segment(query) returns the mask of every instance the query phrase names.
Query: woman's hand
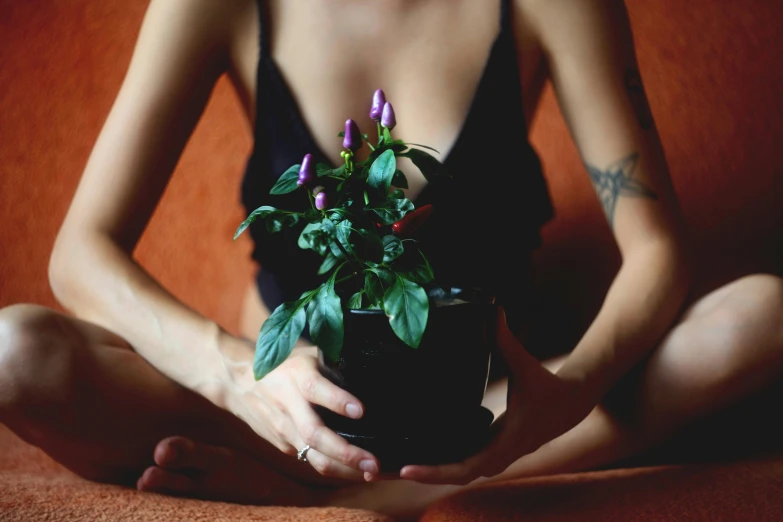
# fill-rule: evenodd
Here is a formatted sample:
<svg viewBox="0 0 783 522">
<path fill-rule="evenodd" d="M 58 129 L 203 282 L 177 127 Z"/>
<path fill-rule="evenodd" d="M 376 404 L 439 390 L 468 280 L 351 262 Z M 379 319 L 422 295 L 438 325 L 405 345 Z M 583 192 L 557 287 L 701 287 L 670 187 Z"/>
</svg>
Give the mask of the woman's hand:
<svg viewBox="0 0 783 522">
<path fill-rule="evenodd" d="M 379 463 L 371 453 L 352 445 L 327 427 L 313 409 L 313 405 L 320 405 L 338 414 L 356 419 L 363 415 L 363 407 L 359 400 L 327 379 L 318 371 L 318 359 L 312 355 L 293 355 L 262 379 L 239 392 L 230 409 L 244 420 L 259 434 L 286 454 L 296 456 L 298 451 L 309 445 L 306 457 L 310 465 L 322 475 L 354 480 L 364 480 L 366 472 L 375 477 L 379 470 Z"/>
<path fill-rule="evenodd" d="M 424 483 L 439 484 L 466 484 L 480 477 L 491 477 L 502 472 L 517 459 L 534 451 L 556 437 L 564 433 L 584 419 L 595 405 L 578 383 L 561 378 L 543 367 L 539 361 L 527 353 L 508 328 L 504 315 L 501 311 L 498 318 L 497 341 L 508 363 L 510 370 L 507 409 L 492 426 L 493 434 L 491 441 L 481 452 L 459 463 L 437 466 L 406 465 L 399 474 L 402 478 Z"/>
</svg>

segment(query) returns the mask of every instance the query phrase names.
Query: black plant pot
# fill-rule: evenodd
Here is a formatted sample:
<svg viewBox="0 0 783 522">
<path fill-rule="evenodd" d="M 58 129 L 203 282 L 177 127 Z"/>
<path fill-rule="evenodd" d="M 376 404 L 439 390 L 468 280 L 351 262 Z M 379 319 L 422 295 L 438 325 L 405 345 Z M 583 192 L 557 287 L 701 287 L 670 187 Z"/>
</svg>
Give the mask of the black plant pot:
<svg viewBox="0 0 783 522">
<path fill-rule="evenodd" d="M 492 336 L 497 311 L 489 298 L 455 291 L 457 299 L 431 300 L 428 323 L 420 345 L 416 350 L 409 347 L 394 334 L 387 316 L 380 310 L 346 310 L 344 315 L 345 335 L 340 360 L 322 369 L 332 380 L 361 400 L 366 408 L 363 418 L 354 421 L 323 409 L 319 409 L 326 425 L 355 445 L 370 451 L 379 459 L 382 471 L 395 471 L 408 464 L 440 464 L 459 461 L 477 452 L 487 441 L 489 426 L 493 419 L 492 413 L 481 405 L 488 379 Z"/>
</svg>

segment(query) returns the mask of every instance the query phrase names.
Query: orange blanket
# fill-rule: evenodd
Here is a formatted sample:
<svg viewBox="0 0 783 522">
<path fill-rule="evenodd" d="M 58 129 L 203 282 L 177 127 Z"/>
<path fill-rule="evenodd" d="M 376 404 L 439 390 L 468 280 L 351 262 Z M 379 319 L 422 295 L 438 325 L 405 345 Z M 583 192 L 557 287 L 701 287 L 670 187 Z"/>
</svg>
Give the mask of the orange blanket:
<svg viewBox="0 0 783 522">
<path fill-rule="evenodd" d="M 723 464 L 644 467 L 583 473 L 512 481 L 461 493 L 437 502 L 422 516 L 422 522 L 490 521 L 566 521 L 603 522 L 644 520 L 732 522 L 737 521 L 783 521 L 783 459 L 782 455 Z M 139 492 L 132 489 L 92 483 L 75 476 L 54 462 L 39 450 L 23 443 L 0 424 L 0 521 L 79 521 L 83 520 L 130 521 L 210 521 L 221 520 L 244 521 L 387 521 L 382 515 L 365 511 L 329 508 L 256 507 L 178 498 Z"/>
</svg>

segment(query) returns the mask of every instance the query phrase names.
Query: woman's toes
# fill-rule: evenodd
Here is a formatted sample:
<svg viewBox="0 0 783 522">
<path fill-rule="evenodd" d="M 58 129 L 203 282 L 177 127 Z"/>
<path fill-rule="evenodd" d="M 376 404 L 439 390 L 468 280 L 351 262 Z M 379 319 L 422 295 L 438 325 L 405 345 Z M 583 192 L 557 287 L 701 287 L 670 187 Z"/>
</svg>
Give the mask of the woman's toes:
<svg viewBox="0 0 783 522">
<path fill-rule="evenodd" d="M 184 493 L 193 492 L 196 487 L 196 483 L 190 478 L 184 475 L 169 471 L 156 466 L 152 466 L 147 468 L 137 482 L 137 490 L 142 491 L 168 493 Z"/>
<path fill-rule="evenodd" d="M 168 468 L 182 467 L 177 464 L 181 459 L 183 454 L 192 451 L 194 446 L 194 442 L 184 437 L 178 436 L 173 436 L 162 440 L 155 446 L 153 458 L 156 464 L 161 467 Z"/>
<path fill-rule="evenodd" d="M 154 458 L 157 465 L 170 470 L 177 469 L 186 469 L 204 471 L 212 471 L 231 463 L 235 453 L 226 448 L 199 443 L 184 437 L 176 436 L 162 440 L 155 449 Z"/>
</svg>

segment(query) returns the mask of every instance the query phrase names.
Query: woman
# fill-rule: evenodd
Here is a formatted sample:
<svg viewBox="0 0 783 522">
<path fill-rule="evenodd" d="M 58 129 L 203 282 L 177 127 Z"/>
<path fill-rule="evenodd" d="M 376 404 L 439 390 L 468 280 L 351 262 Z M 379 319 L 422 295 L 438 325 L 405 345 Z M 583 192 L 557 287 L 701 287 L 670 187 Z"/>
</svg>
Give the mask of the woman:
<svg viewBox="0 0 783 522">
<path fill-rule="evenodd" d="M 71 469 L 94 480 L 136 484 L 139 489 L 251 503 L 351 505 L 395 513 L 418 509 L 462 484 L 600 467 L 637 453 L 674 432 L 687 418 L 709 414 L 779 378 L 783 361 L 783 282 L 774 276 L 746 277 L 705 296 L 691 296 L 683 224 L 636 67 L 631 33 L 622 1 L 595 0 L 409 1 L 152 0 L 125 81 L 93 151 L 54 248 L 50 272 L 52 289 L 71 317 L 27 304 L 0 310 L 0 421 Z M 310 405 L 316 403 L 353 418 L 363 415 L 361 403 L 317 374 L 314 350 L 304 343 L 277 369 L 256 384 L 250 369 L 254 342 L 232 336 L 174 299 L 134 262 L 131 254 L 215 83 L 224 72 L 232 79 L 254 131 L 255 145 L 243 189 L 244 204 L 253 208 L 277 175 L 309 151 L 336 163 L 335 128 L 349 115 L 371 129 L 367 108 L 371 92 L 382 86 L 397 109 L 398 136 L 446 151 L 440 158 L 456 172 L 493 160 L 510 193 L 527 195 L 514 244 L 528 254 L 536 245 L 538 228 L 549 216 L 549 204 L 526 133 L 545 80 L 552 79 L 561 107 L 623 255 L 623 263 L 594 322 L 569 356 L 546 367 L 531 357 L 499 318 L 499 341 L 511 375 L 508 391 L 500 383 L 488 393 L 487 404 L 502 417 L 492 444 L 467 462 L 437 467 L 408 466 L 399 473 L 403 481 L 380 481 L 377 458 L 325 429 Z M 303 284 L 285 260 L 286 243 L 255 230 L 256 258 L 263 265 L 245 317 L 247 339 L 252 339 L 268 311 Z M 446 198 L 428 187 L 412 165 L 403 166 L 410 179 L 409 197 L 418 200 Z M 454 258 L 445 270 L 493 283 L 485 266 Z M 525 285 L 525 258 L 507 256 L 501 275 L 522 274 L 511 279 L 511 290 Z M 505 151 L 523 166 L 510 169 L 501 154 L 484 155 L 489 146 Z M 503 194 L 470 194 L 490 208 Z M 496 254 L 506 253 L 490 233 L 486 246 Z M 506 303 L 510 318 L 524 320 L 523 311 Z"/>
</svg>

